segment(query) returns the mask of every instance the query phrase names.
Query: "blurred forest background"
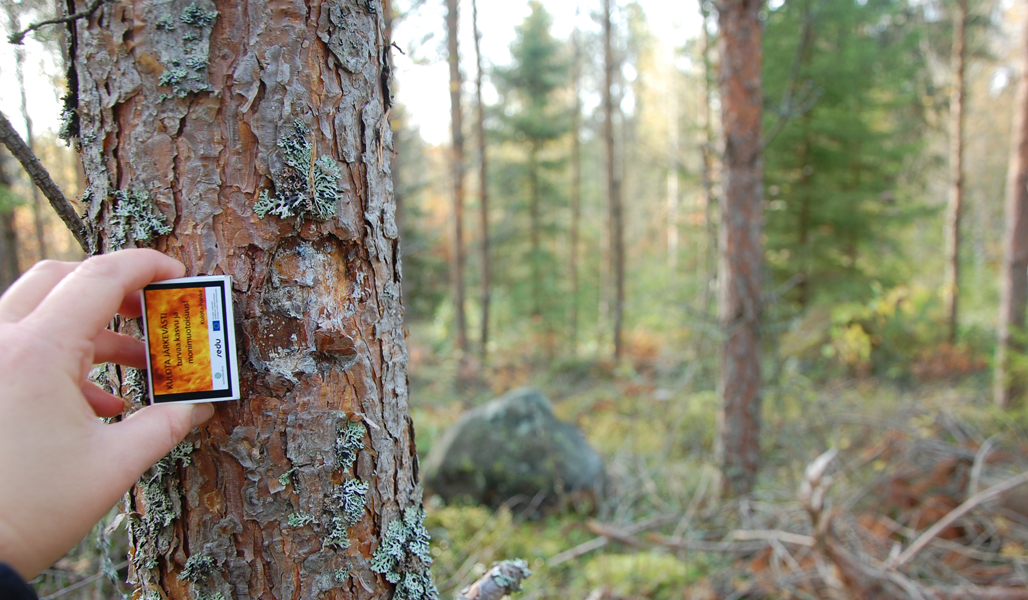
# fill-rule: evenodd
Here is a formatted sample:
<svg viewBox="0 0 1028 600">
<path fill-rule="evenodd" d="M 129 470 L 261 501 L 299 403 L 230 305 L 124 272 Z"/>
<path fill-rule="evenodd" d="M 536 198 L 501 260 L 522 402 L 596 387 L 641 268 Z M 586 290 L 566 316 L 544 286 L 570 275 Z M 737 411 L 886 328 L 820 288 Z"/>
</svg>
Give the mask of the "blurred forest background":
<svg viewBox="0 0 1028 600">
<path fill-rule="evenodd" d="M 438 587 L 449 595 L 497 559 L 522 556 L 535 571 L 522 597 L 651 598 L 978 597 L 975 589 L 1019 599 L 1028 580 L 1028 494 L 980 498 L 975 493 L 1026 471 L 1028 416 L 1021 383 L 1028 369 L 1017 318 L 1001 317 L 1001 295 L 1012 292 L 1023 329 L 1025 291 L 1002 287 L 1015 244 L 1006 200 L 1011 169 L 1023 169 L 1017 146 L 1028 5 L 1022 0 L 771 0 L 754 12 L 762 32 L 762 123 L 762 174 L 755 227 L 763 248 L 759 276 L 755 405 L 760 469 L 740 488 L 725 488 L 717 422 L 725 418 L 722 346 L 735 332 L 719 310 L 727 215 L 724 95 L 718 77 L 725 37 L 715 2 L 645 0 L 484 2 L 464 0 L 393 0 L 395 189 L 403 250 L 403 289 L 409 335 L 411 406 L 422 457 L 461 413 L 517 386 L 536 385 L 552 399 L 559 417 L 577 424 L 606 461 L 614 491 L 591 516 L 564 512 L 533 520 L 513 507 L 446 506 L 426 498 Z M 42 29 L 0 53 L 1 108 L 71 198 L 83 193 L 76 153 L 60 141 L 60 98 L 66 89 L 58 33 Z M 4 286 L 39 258 L 76 259 L 77 245 L 7 153 L 0 168 L 0 274 Z M 120 563 L 88 542 L 36 582 L 42 596 L 118 597 L 118 588 L 96 573 Z M 49 2 L 3 0 L 3 27 L 9 34 L 52 12 Z M 974 508 L 897 564 L 896 553 L 966 500 Z M 816 458 L 831 447 L 837 450 L 830 481 Z M 891 581 L 898 595 L 858 587 L 874 578 Z M 997 386 L 996 354 L 1001 345 L 1007 354 Z M 836 537 L 818 536 L 831 513 Z M 119 545 L 98 529 L 101 546 Z M 812 502 L 811 488 L 830 500 Z"/>
</svg>

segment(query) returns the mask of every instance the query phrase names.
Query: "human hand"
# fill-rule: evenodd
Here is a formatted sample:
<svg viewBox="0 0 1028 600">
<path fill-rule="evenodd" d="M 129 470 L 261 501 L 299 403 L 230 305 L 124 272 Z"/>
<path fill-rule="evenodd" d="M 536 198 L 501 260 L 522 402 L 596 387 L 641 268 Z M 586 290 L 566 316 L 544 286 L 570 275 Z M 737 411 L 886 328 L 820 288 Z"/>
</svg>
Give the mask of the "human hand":
<svg viewBox="0 0 1028 600">
<path fill-rule="evenodd" d="M 129 319 L 140 315 L 140 288 L 154 281 L 183 276 L 184 268 L 180 262 L 152 250 L 134 249 L 91 258 L 81 263 L 41 262 L 28 271 L 0 297 L 0 561 L 8 563 L 28 581 L 76 545 L 147 469 L 183 440 L 190 430 L 213 416 L 212 404 L 150 405 L 118 423 L 106 424 L 97 418 L 121 414 L 124 402 L 86 380 L 92 364 L 110 362 L 145 369 L 147 354 L 142 341 L 105 329 L 116 312 Z"/>
</svg>

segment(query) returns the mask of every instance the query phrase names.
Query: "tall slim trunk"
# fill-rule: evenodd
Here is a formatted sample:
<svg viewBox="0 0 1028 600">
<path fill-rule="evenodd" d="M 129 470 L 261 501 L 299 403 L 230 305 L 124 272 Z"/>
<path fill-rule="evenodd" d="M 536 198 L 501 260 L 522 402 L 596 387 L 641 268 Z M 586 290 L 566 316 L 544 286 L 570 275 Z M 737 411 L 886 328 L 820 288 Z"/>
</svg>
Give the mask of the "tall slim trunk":
<svg viewBox="0 0 1028 600">
<path fill-rule="evenodd" d="M 966 25 L 968 18 L 968 7 L 967 0 L 958 0 L 954 24 L 954 38 L 952 59 L 953 79 L 950 101 L 950 179 L 949 200 L 946 213 L 944 295 L 948 332 L 948 340 L 951 344 L 956 341 L 958 325 L 959 273 L 960 228 L 963 197 L 964 177 L 963 168 L 963 143 L 965 92 L 965 61 Z"/>
<path fill-rule="evenodd" d="M 530 270 L 532 294 L 532 309 L 531 316 L 538 319 L 542 315 L 541 299 L 542 294 L 541 253 L 541 210 L 540 203 L 538 154 L 540 149 L 538 142 L 534 141 L 530 145 L 527 164 L 529 191 L 530 215 Z"/>
<path fill-rule="evenodd" d="M 760 461 L 759 437 L 761 418 L 760 338 L 762 263 L 762 190 L 763 168 L 761 140 L 762 83 L 761 78 L 762 50 L 761 43 L 760 0 L 723 0 L 718 3 L 720 64 L 719 77 L 724 142 L 723 177 L 724 192 L 721 198 L 719 293 L 719 319 L 722 335 L 718 389 L 721 402 L 719 413 L 716 451 L 722 478 L 722 493 L 731 496 L 747 494 L 753 488 Z"/>
<path fill-rule="evenodd" d="M 459 62 L 458 33 L 459 16 L 458 11 L 458 0 L 446 0 L 447 14 L 446 18 L 450 89 L 452 143 L 451 166 L 454 190 L 453 203 L 454 248 L 453 253 L 453 271 L 455 314 L 455 325 L 458 349 L 463 360 L 468 357 L 468 341 L 466 327 L 464 267 L 465 260 L 463 236 L 464 181 L 464 144 L 461 100 L 462 78 Z"/>
<path fill-rule="evenodd" d="M 702 21 L 702 57 L 704 65 L 704 101 L 702 107 L 704 130 L 704 140 L 700 147 L 702 164 L 702 198 L 704 213 L 705 236 L 700 242 L 703 248 L 703 263 L 701 267 L 700 279 L 703 283 L 703 289 L 700 298 L 700 312 L 705 316 L 710 314 L 713 284 L 716 278 L 717 264 L 717 249 L 718 241 L 714 210 L 716 203 L 713 192 L 715 178 L 716 142 L 713 117 L 711 109 L 713 101 L 713 84 L 715 77 L 711 55 L 711 35 L 707 26 L 710 15 L 705 3 L 701 0 L 699 4 Z"/>
<path fill-rule="evenodd" d="M 3 201 L 10 198 L 10 188 L 12 181 L 8 173 L 8 154 L 6 148 L 0 147 L 0 293 L 10 286 L 20 275 L 18 237 L 15 225 L 14 207 Z"/>
<path fill-rule="evenodd" d="M 1014 108 L 1013 141 L 1007 179 L 1005 210 L 1004 256 L 1000 272 L 1000 309 L 998 323 L 998 340 L 995 373 L 994 400 L 1000 407 L 1011 408 L 1023 404 L 1025 394 L 1028 390 L 1028 376 L 1025 365 L 1016 365 L 1018 357 L 1023 364 L 1026 346 L 1025 313 L 1028 302 L 1028 24 L 1026 24 L 1025 36 L 1022 42 L 1022 62 Z"/>
<path fill-rule="evenodd" d="M 185 262 L 188 274 L 232 274 L 243 400 L 218 404 L 215 416 L 176 453 L 142 478 L 125 507 L 132 540 L 131 565 L 142 595 L 176 600 L 196 597 L 329 599 L 341 598 L 435 597 L 424 551 L 416 452 L 408 408 L 407 363 L 400 297 L 400 263 L 388 156 L 392 150 L 382 1 L 378 0 L 287 1 L 268 11 L 264 4 L 205 0 L 139 1 L 134 4 L 105 2 L 92 17 L 74 25 L 79 137 L 89 187 L 86 218 L 104 252 L 123 245 L 151 245 Z M 145 384 L 136 371 L 108 367 L 107 381 L 137 401 Z"/>
<path fill-rule="evenodd" d="M 580 33 L 577 26 L 572 35 L 573 54 L 572 65 L 573 99 L 571 134 L 571 153 L 570 226 L 569 275 L 571 292 L 569 316 L 569 335 L 570 349 L 573 356 L 577 353 L 578 322 L 579 282 L 578 262 L 581 207 L 581 141 L 580 137 L 582 108 L 580 95 L 581 61 L 581 50 Z M 579 14 L 576 9 L 576 21 Z"/>
<path fill-rule="evenodd" d="M 679 245 L 679 136 L 678 119 L 679 115 L 678 98 L 674 62 L 675 52 L 671 49 L 670 54 L 668 81 L 667 106 L 668 130 L 666 200 L 667 218 L 666 228 L 667 248 L 667 265 L 672 285 L 674 284 L 678 261 Z"/>
<path fill-rule="evenodd" d="M 15 72 L 20 100 L 20 109 L 26 131 L 26 144 L 35 152 L 33 124 L 29 112 L 24 74 L 25 52 L 23 46 L 14 46 L 15 64 Z M 37 248 L 37 256 L 38 260 L 46 259 L 49 254 L 45 237 L 44 216 L 45 206 L 39 190 L 36 186 L 31 185 L 32 209 L 34 232 L 34 238 Z M 21 29 L 20 21 L 18 17 L 16 5 L 12 3 L 5 3 L 4 7 L 8 20 L 8 29 L 13 32 Z"/>
<path fill-rule="evenodd" d="M 484 104 L 482 98 L 483 70 L 480 43 L 481 34 L 478 28 L 477 0 L 472 0 L 472 21 L 474 33 L 476 64 L 476 125 L 478 142 L 481 246 L 481 267 L 482 275 L 480 303 L 481 303 L 481 334 L 480 356 L 483 363 L 486 359 L 488 352 L 489 328 L 489 316 L 491 287 L 490 238 L 488 200 L 488 188 L 486 142 L 486 135 L 484 121 Z"/>
<path fill-rule="evenodd" d="M 613 278 L 614 292 L 612 311 L 613 329 L 613 356 L 615 361 L 619 361 L 622 354 L 622 333 L 625 295 L 623 221 L 621 197 L 621 180 L 615 160 L 614 115 L 620 111 L 614 105 L 612 87 L 613 89 L 616 65 L 612 42 L 612 13 L 611 0 L 603 0 L 604 76 L 603 106 L 605 115 L 604 136 L 606 155 L 608 207 L 609 213 L 611 274 Z"/>
</svg>

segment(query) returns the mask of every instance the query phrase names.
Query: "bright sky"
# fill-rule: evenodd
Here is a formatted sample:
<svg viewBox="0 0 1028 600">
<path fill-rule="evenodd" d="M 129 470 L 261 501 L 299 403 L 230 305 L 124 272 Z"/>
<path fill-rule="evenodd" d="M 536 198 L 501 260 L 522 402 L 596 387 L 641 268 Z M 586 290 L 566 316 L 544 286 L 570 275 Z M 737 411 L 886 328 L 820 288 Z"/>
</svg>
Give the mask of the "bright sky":
<svg viewBox="0 0 1028 600">
<path fill-rule="evenodd" d="M 445 49 L 445 8 L 443 0 L 427 0 L 417 13 L 401 22 L 394 33 L 395 41 L 408 55 L 394 52 L 398 98 L 406 107 L 427 141 L 436 144 L 449 141 L 449 103 L 448 68 L 440 53 Z M 53 81 L 62 79 L 59 64 L 29 35 L 23 47 L 26 53 L 25 75 L 28 91 L 28 107 L 36 132 L 59 128 L 60 91 L 55 91 Z M 479 17 L 485 68 L 510 62 L 509 46 L 514 38 L 514 27 L 522 22 L 529 13 L 528 3 L 479 0 Z M 700 20 L 697 0 L 639 0 L 653 32 L 660 41 L 678 46 L 698 32 Z M 599 27 L 589 13 L 600 11 L 600 0 L 543 0 L 554 20 L 553 35 L 559 39 L 568 39 L 577 22 L 580 29 L 598 31 Z M 24 130 L 17 88 L 13 47 L 0 39 L 0 108 L 23 136 Z M 461 0 L 461 40 L 462 70 L 467 81 L 475 74 L 470 0 Z M 487 88 L 486 102 L 490 101 L 491 90 Z"/>
<path fill-rule="evenodd" d="M 435 144 L 447 143 L 449 139 L 449 76 L 447 63 L 440 54 L 445 50 L 445 9 L 443 0 L 428 0 L 418 13 L 402 21 L 394 30 L 395 41 L 408 55 L 394 54 L 398 100 L 404 104 L 426 141 Z M 479 0 L 478 7 L 484 67 L 509 64 L 510 58 L 509 47 L 515 36 L 514 28 L 526 18 L 530 11 L 527 2 L 504 2 L 493 0 Z M 654 35 L 663 43 L 679 46 L 699 32 L 701 20 L 698 0 L 639 0 Z M 600 0 L 544 0 L 544 5 L 553 17 L 553 36 L 559 39 L 568 39 L 576 24 L 582 30 L 599 31 L 599 26 L 589 13 L 600 11 Z M 475 72 L 473 34 L 471 24 L 471 1 L 463 0 L 460 4 L 460 40 L 461 67 L 466 81 L 473 80 Z M 490 91 L 487 85 L 485 102 L 490 102 Z M 423 41 L 428 34 L 433 36 L 427 43 Z"/>
</svg>

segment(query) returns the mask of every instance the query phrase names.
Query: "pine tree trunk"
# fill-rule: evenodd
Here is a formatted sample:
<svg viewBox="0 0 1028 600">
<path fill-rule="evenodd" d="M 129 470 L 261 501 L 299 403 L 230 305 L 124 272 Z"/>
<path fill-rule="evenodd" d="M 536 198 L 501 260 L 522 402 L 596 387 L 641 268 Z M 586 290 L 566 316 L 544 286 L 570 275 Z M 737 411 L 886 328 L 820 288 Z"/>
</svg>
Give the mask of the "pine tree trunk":
<svg viewBox="0 0 1028 600">
<path fill-rule="evenodd" d="M 408 580 L 430 586 L 426 555 L 413 545 L 396 544 L 400 533 L 421 540 L 420 495 L 412 425 L 408 413 L 407 360 L 402 323 L 399 251 L 389 168 L 392 145 L 382 4 L 380 0 L 288 1 L 273 4 L 202 0 L 142 1 L 102 5 L 92 18 L 76 23 L 73 45 L 82 156 L 88 180 L 87 217 L 102 248 L 149 244 L 186 263 L 188 274 L 231 274 L 233 281 L 243 400 L 218 404 L 216 416 L 177 453 L 143 477 L 130 498 L 131 564 L 145 598 L 388 598 Z M 112 386 L 138 399 L 141 379 L 137 372 L 107 369 Z M 397 562 L 375 551 L 389 545 L 403 554 Z"/>
<path fill-rule="evenodd" d="M 718 4 L 721 60 L 719 76 L 724 144 L 723 173 L 724 192 L 721 198 L 719 293 L 719 319 L 723 337 L 720 354 L 718 433 L 716 449 L 722 477 L 722 493 L 731 496 L 747 494 L 753 487 L 760 461 L 759 439 L 761 416 L 760 336 L 762 265 L 762 190 L 763 168 L 761 141 L 762 84 L 761 79 L 762 49 L 761 45 L 760 0 L 724 0 Z"/>
<path fill-rule="evenodd" d="M 1028 384 L 1024 361 L 1025 345 L 1025 312 L 1028 305 L 1028 27 L 1026 27 L 1023 43 L 1022 64 L 1014 107 L 1013 144 L 1008 172 L 1005 207 L 1004 255 L 1000 273 L 1000 311 L 998 323 L 998 343 L 996 359 L 994 397 L 997 404 L 1005 408 L 1012 408 L 1023 403 Z"/>
<path fill-rule="evenodd" d="M 950 99 L 950 181 L 949 200 L 946 213 L 944 294 L 945 308 L 948 330 L 948 340 L 951 344 L 956 342 L 958 325 L 959 279 L 960 270 L 959 257 L 961 235 L 960 230 L 964 183 L 963 160 L 964 100 L 966 24 L 968 19 L 967 0 L 958 0 L 954 22 L 953 69 L 953 83 Z"/>
<path fill-rule="evenodd" d="M 571 160 L 570 221 L 569 275 L 571 292 L 569 312 L 569 343 L 572 356 L 577 355 L 578 325 L 579 282 L 578 262 L 581 208 L 581 93 L 580 89 L 581 69 L 581 50 L 580 33 L 576 27 L 572 35 L 573 53 L 572 65 L 573 99 L 571 135 Z M 576 10 L 576 22 L 578 14 Z"/>
<path fill-rule="evenodd" d="M 541 245 L 541 212 L 540 201 L 538 156 L 540 144 L 533 140 L 528 151 L 527 170 L 529 189 L 530 227 L 530 252 L 532 303 L 531 316 L 538 322 L 542 316 L 542 298 Z"/>
<path fill-rule="evenodd" d="M 704 210 L 705 238 L 700 241 L 703 248 L 703 262 L 701 266 L 700 279 L 703 285 L 699 305 L 700 314 L 706 316 L 710 314 L 711 310 L 713 284 L 716 278 L 718 237 L 714 211 L 716 201 L 713 191 L 715 178 L 716 140 L 712 111 L 714 71 L 711 56 L 711 35 L 707 26 L 710 14 L 706 4 L 700 1 L 700 9 L 702 20 L 702 47 L 701 52 L 704 64 L 704 101 L 702 107 L 704 130 L 704 141 L 700 148 L 702 165 L 702 183 Z"/>
<path fill-rule="evenodd" d="M 446 0 L 447 12 L 446 21 L 450 87 L 452 143 L 451 167 L 454 190 L 453 204 L 454 208 L 454 248 L 453 267 L 456 342 L 463 361 L 468 357 L 468 342 L 466 326 L 464 265 L 465 261 L 463 235 L 464 181 L 464 148 L 461 97 L 462 77 L 459 66 L 458 29 L 459 18 L 458 11 L 458 0 Z"/>
<path fill-rule="evenodd" d="M 480 48 L 481 34 L 478 28 L 477 0 L 472 0 L 472 21 L 474 33 L 476 64 L 476 126 L 478 143 L 481 246 L 481 291 L 480 300 L 481 306 L 480 357 L 484 364 L 488 353 L 489 327 L 489 317 L 491 286 L 490 240 L 486 143 L 486 135 L 484 121 L 484 105 L 482 97 L 483 75 L 482 59 Z"/>
<path fill-rule="evenodd" d="M 671 49 L 669 64 L 667 103 L 668 130 L 666 199 L 667 209 L 666 235 L 667 241 L 667 264 L 669 275 L 669 282 L 674 288 L 678 263 L 679 241 L 679 112 L 677 86 L 675 78 L 676 70 L 674 65 L 675 51 Z"/>
<path fill-rule="evenodd" d="M 603 0 L 604 74 L 603 108 L 605 117 L 604 136 L 606 155 L 608 206 L 610 231 L 609 236 L 611 266 L 610 270 L 614 286 L 614 294 L 612 310 L 613 330 L 613 359 L 618 362 L 622 355 L 622 334 L 625 292 L 624 271 L 624 248 L 621 191 L 621 181 L 615 160 L 614 115 L 618 110 L 613 101 L 613 88 L 616 65 L 612 43 L 612 15 L 611 0 Z"/>
</svg>

